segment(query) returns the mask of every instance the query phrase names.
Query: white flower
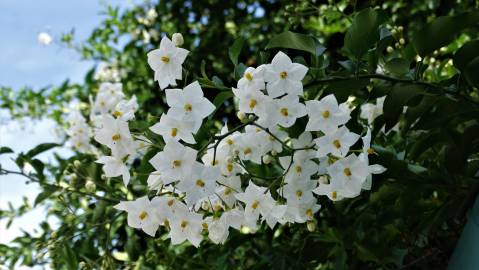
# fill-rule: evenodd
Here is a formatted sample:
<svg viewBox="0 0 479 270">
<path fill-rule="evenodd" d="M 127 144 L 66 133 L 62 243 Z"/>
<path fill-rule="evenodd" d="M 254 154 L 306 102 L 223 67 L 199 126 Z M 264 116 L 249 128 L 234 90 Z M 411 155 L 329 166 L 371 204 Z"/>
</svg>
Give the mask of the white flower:
<svg viewBox="0 0 479 270">
<path fill-rule="evenodd" d="M 218 244 L 223 244 L 226 240 L 229 234 L 229 226 L 227 222 L 228 215 L 223 214 L 221 217 L 217 218 L 211 216 L 206 218 L 204 221 L 208 230 L 208 236 L 213 243 Z"/>
<path fill-rule="evenodd" d="M 266 135 L 267 140 L 262 139 L 262 144 L 265 148 L 265 152 L 269 152 L 274 151 L 277 153 L 281 153 L 283 149 L 283 146 L 281 142 L 285 142 L 288 136 L 287 132 L 280 129 L 279 126 L 276 125 L 267 129 L 271 132 L 275 137 L 261 130 L 265 137 Z"/>
<path fill-rule="evenodd" d="M 266 89 L 270 97 L 275 98 L 287 93 L 293 95 L 303 95 L 303 88 L 302 81 L 308 70 L 308 68 L 298 63 L 292 63 L 291 59 L 287 55 L 280 51 L 274 57 L 271 64 L 267 65 L 264 74 L 264 78 L 267 83 Z"/>
<path fill-rule="evenodd" d="M 291 161 L 291 156 L 285 156 L 279 157 L 280 164 L 285 170 L 290 169 L 287 173 L 285 178 L 285 182 L 297 181 L 295 179 L 309 178 L 318 171 L 318 167 L 316 163 L 311 160 L 311 156 L 308 152 L 304 151 L 298 151 L 293 154 L 293 158 Z"/>
<path fill-rule="evenodd" d="M 95 131 L 95 140 L 104 145 L 108 146 L 112 151 L 112 156 L 123 157 L 128 154 L 134 154 L 136 146 L 133 140 L 129 130 L 128 123 L 120 119 L 115 119 L 110 115 L 103 115 L 100 119 L 99 123 L 101 127 Z"/>
<path fill-rule="evenodd" d="M 81 113 L 77 109 L 68 115 L 67 120 L 69 126 L 66 130 L 67 135 L 71 137 L 69 140 L 71 145 L 77 150 L 84 153 L 91 149 L 90 140 L 92 134 L 91 129 L 87 123 L 86 120 Z"/>
<path fill-rule="evenodd" d="M 100 114 L 104 114 L 109 113 L 114 111 L 115 107 L 124 97 L 122 90 L 122 83 L 113 83 L 105 82 L 100 84 L 99 91 L 92 106 L 91 115 Z"/>
<path fill-rule="evenodd" d="M 193 130 L 195 134 L 200 127 L 203 119 L 209 115 L 215 110 L 215 106 L 210 101 L 204 97 L 203 92 L 197 80 L 187 86 L 183 90 L 179 89 L 167 89 L 166 92 L 167 104 L 171 107 L 168 112 L 169 115 L 175 118 L 194 122 L 194 126 Z"/>
<path fill-rule="evenodd" d="M 44 32 L 40 32 L 42 33 L 39 33 L 37 38 L 39 43 L 42 45 L 47 45 L 51 44 L 53 40 L 49 33 Z"/>
<path fill-rule="evenodd" d="M 325 157 L 325 156 L 330 153 L 335 156 L 342 157 L 346 156 L 348 152 L 350 147 L 358 140 L 360 136 L 356 134 L 349 131 L 346 126 L 342 126 L 342 127 L 338 129 L 333 133 L 327 134 L 314 140 L 318 149 L 317 152 L 317 158 Z"/>
<path fill-rule="evenodd" d="M 179 244 L 187 240 L 196 247 L 198 247 L 202 240 L 201 232 L 203 228 L 202 223 L 203 225 L 202 215 L 193 212 L 185 211 L 177 211 L 169 225 L 171 229 L 169 235 L 171 239 L 171 244 Z"/>
<path fill-rule="evenodd" d="M 312 181 L 308 178 L 298 178 L 294 181 L 289 181 L 282 189 L 278 190 L 279 195 L 280 194 L 288 200 L 288 204 L 293 203 L 291 202 L 298 204 L 312 200 L 314 198 L 312 191 L 316 186 L 315 182 Z"/>
<path fill-rule="evenodd" d="M 150 161 L 151 165 L 162 175 L 163 183 L 166 184 L 179 180 L 189 173 L 196 159 L 197 151 L 191 148 L 184 146 L 178 142 L 173 140 L 168 140 L 162 152 L 157 153 Z"/>
<path fill-rule="evenodd" d="M 110 177 L 116 177 L 121 175 L 123 179 L 124 185 L 127 186 L 129 182 L 130 178 L 130 174 L 128 168 L 124 163 L 121 158 L 120 158 L 113 156 L 104 156 L 99 158 L 96 162 L 102 164 L 104 164 L 103 169 L 105 176 Z"/>
<path fill-rule="evenodd" d="M 177 188 L 183 192 L 186 192 L 186 201 L 188 206 L 194 206 L 199 200 L 214 194 L 216 183 L 220 176 L 220 172 L 218 168 L 214 167 L 208 167 L 198 162 L 195 162 L 188 173 L 180 181 L 177 185 Z"/>
<path fill-rule="evenodd" d="M 284 217 L 280 221 L 281 223 L 290 222 L 304 223 L 305 222 L 313 219 L 316 212 L 320 210 L 321 206 L 319 205 L 314 197 L 313 197 L 308 200 L 305 200 L 300 202 L 296 201 L 288 202 L 286 211 Z"/>
<path fill-rule="evenodd" d="M 309 120 L 306 127 L 306 131 L 321 131 L 326 134 L 332 133 L 336 130 L 338 126 L 345 124 L 350 118 L 349 113 L 345 108 L 339 106 L 335 97 L 333 94 L 323 97 L 320 101 L 314 100 L 310 100 L 306 102 L 307 113 L 309 117 Z"/>
<path fill-rule="evenodd" d="M 180 47 L 184 44 L 184 40 L 182 34 L 180 33 L 174 33 L 172 36 L 172 42 L 176 45 L 174 46 Z"/>
<path fill-rule="evenodd" d="M 269 192 L 265 192 L 267 188 L 257 186 L 252 182 L 250 180 L 249 184 L 244 193 L 240 193 L 235 195 L 237 199 L 245 203 L 245 218 L 247 221 L 247 223 L 255 223 L 259 218 L 260 213 L 271 228 L 275 225 L 277 221 L 284 213 L 286 209 L 282 206 L 277 206 L 276 203 Z"/>
<path fill-rule="evenodd" d="M 122 100 L 116 104 L 116 105 L 112 113 L 116 118 L 119 118 L 125 121 L 129 121 L 135 118 L 135 113 L 138 109 L 139 107 L 138 105 L 136 96 L 134 96 L 129 100 Z"/>
<path fill-rule="evenodd" d="M 237 148 L 238 152 L 238 155 L 241 160 L 249 160 L 257 164 L 261 164 L 261 158 L 266 152 L 264 146 L 265 146 L 262 141 L 256 133 L 244 133 L 239 136 L 238 144 Z"/>
<path fill-rule="evenodd" d="M 255 90 L 239 89 L 233 88 L 232 90 L 234 94 L 239 100 L 239 111 L 246 113 L 253 113 L 259 116 L 263 115 L 267 113 L 269 108 L 268 105 L 273 102 L 271 98 L 263 94 L 261 91 Z"/>
<path fill-rule="evenodd" d="M 332 184 L 326 184 L 320 183 L 317 188 L 313 190 L 313 192 L 319 195 L 327 196 L 329 199 L 333 201 L 337 201 L 342 200 L 345 196 L 342 194 L 345 192 Z"/>
<path fill-rule="evenodd" d="M 156 232 L 159 227 L 160 223 L 160 219 L 158 215 L 159 212 L 157 211 L 150 201 L 146 195 L 134 201 L 123 201 L 113 207 L 119 210 L 126 211 L 128 214 L 128 226 L 135 228 L 141 228 L 144 232 L 153 237 L 154 237 Z"/>
<path fill-rule="evenodd" d="M 306 106 L 299 102 L 299 97 L 294 95 L 286 95 L 280 99 L 274 100 L 276 104 L 275 110 L 276 109 L 275 113 L 277 117 L 277 123 L 284 127 L 291 127 L 295 123 L 296 119 L 306 115 Z"/>
<path fill-rule="evenodd" d="M 223 177 L 218 180 L 218 182 L 222 185 L 218 185 L 216 192 L 218 194 L 228 207 L 233 207 L 234 203 L 237 201 L 235 195 L 237 192 L 241 191 L 241 180 L 240 176 L 239 176 L 233 175 L 235 176 Z"/>
<path fill-rule="evenodd" d="M 160 119 L 161 120 L 150 128 L 151 131 L 162 136 L 165 140 L 175 140 L 177 141 L 182 140 L 187 143 L 195 144 L 196 142 L 193 136 L 194 121 L 190 121 L 182 120 L 171 117 L 167 114 L 163 114 Z"/>
<path fill-rule="evenodd" d="M 360 193 L 363 184 L 369 174 L 369 167 L 366 161 L 359 158 L 354 154 L 352 154 L 347 157 L 339 160 L 334 163 L 328 167 L 328 173 L 331 177 L 330 183 L 332 187 L 341 190 L 344 197 L 351 198 L 356 196 Z"/>
<path fill-rule="evenodd" d="M 263 65 L 262 65 L 256 68 L 256 69 L 252 67 L 248 67 L 245 71 L 242 78 L 238 81 L 237 87 L 243 91 L 245 90 L 248 91 L 254 91 L 261 90 L 265 89 L 265 84 L 263 75 L 265 66 Z"/>
<path fill-rule="evenodd" d="M 161 175 L 159 171 L 155 171 L 149 174 L 147 181 L 148 189 L 152 190 L 156 190 L 161 191 L 160 189 L 164 184 L 161 178 Z"/>
<path fill-rule="evenodd" d="M 376 104 L 368 103 L 361 105 L 361 109 L 360 118 L 365 119 L 367 119 L 369 125 L 371 125 L 375 119 L 379 116 L 383 114 L 383 106 L 385 98 L 385 96 L 376 99 Z"/>
<path fill-rule="evenodd" d="M 169 85 L 176 86 L 176 80 L 182 80 L 182 65 L 188 53 L 188 50 L 181 48 L 176 47 L 174 43 L 166 36 L 162 38 L 160 44 L 160 48 L 155 50 L 151 51 L 147 54 L 148 58 L 148 63 L 155 73 L 154 78 L 158 82 L 161 89 L 165 88 Z"/>
</svg>

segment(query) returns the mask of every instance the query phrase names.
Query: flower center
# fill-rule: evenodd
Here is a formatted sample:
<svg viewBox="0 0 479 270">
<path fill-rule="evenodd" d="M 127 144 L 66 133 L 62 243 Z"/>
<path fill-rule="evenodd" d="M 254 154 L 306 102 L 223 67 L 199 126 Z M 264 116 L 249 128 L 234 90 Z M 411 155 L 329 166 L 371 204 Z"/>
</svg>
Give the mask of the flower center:
<svg viewBox="0 0 479 270">
<path fill-rule="evenodd" d="M 188 103 L 184 105 L 184 109 L 185 111 L 190 112 L 192 111 L 192 104 Z"/>
<path fill-rule="evenodd" d="M 257 103 L 258 102 L 254 99 L 251 99 L 249 103 L 249 108 L 252 109 L 256 107 Z"/>
<path fill-rule="evenodd" d="M 208 228 L 208 224 L 206 223 L 202 223 L 202 225 L 203 229 L 207 230 Z"/>
<path fill-rule="evenodd" d="M 350 168 L 345 168 L 343 171 L 345 175 L 349 177 L 350 176 L 352 175 Z"/>
<path fill-rule="evenodd" d="M 181 165 L 181 160 L 175 160 L 172 162 L 173 166 L 174 167 L 180 167 Z"/>
<path fill-rule="evenodd" d="M 118 118 L 118 117 L 122 116 L 122 112 L 118 111 L 114 111 L 113 114 L 114 116 Z"/>
<path fill-rule="evenodd" d="M 178 129 L 176 128 L 172 128 L 171 131 L 171 135 L 172 137 L 176 137 L 177 135 Z"/>
<path fill-rule="evenodd" d="M 203 180 L 202 179 L 198 179 L 196 182 L 196 185 L 201 188 L 205 186 L 205 184 Z"/>
<path fill-rule="evenodd" d="M 166 56 L 162 56 L 161 59 L 162 62 L 166 64 L 167 63 L 169 63 L 170 59 L 170 58 Z"/>
<path fill-rule="evenodd" d="M 140 220 L 142 220 L 142 221 L 148 217 L 148 213 L 144 211 L 141 211 L 139 215 Z"/>
<path fill-rule="evenodd" d="M 114 134 L 112 137 L 112 140 L 115 141 L 119 141 L 121 139 L 121 135 L 117 133 L 118 134 Z"/>
<path fill-rule="evenodd" d="M 232 145 L 234 143 L 233 140 L 228 138 L 226 141 L 226 142 L 228 145 Z"/>
<path fill-rule="evenodd" d="M 230 194 L 231 194 L 232 190 L 230 188 L 226 188 L 224 191 L 224 195 L 226 195 L 226 196 Z"/>
<path fill-rule="evenodd" d="M 182 220 L 180 225 L 182 229 L 183 227 L 183 229 L 188 225 L 188 221 L 184 220 Z"/>
<path fill-rule="evenodd" d="M 302 171 L 302 167 L 298 165 L 298 166 L 295 167 L 296 174 L 297 173 L 301 173 Z"/>
<path fill-rule="evenodd" d="M 244 76 L 247 80 L 252 81 L 253 79 L 253 77 L 251 73 L 247 72 L 246 72 Z"/>
<path fill-rule="evenodd" d="M 172 199 L 167 202 L 168 206 L 170 206 L 170 207 L 174 204 L 174 200 Z"/>
<path fill-rule="evenodd" d="M 299 198 L 300 197 L 302 197 L 303 193 L 301 190 L 297 190 L 296 192 L 296 196 Z"/>
<path fill-rule="evenodd" d="M 308 209 L 306 212 L 306 216 L 311 217 L 313 217 L 313 213 L 311 209 Z"/>
<path fill-rule="evenodd" d="M 280 111 L 283 116 L 287 117 L 289 115 L 288 108 L 281 108 L 281 110 Z"/>
<path fill-rule="evenodd" d="M 248 147 L 248 148 L 245 149 L 244 152 L 245 155 L 252 153 L 252 149 Z"/>
<path fill-rule="evenodd" d="M 374 154 L 374 149 L 370 148 L 368 148 L 367 151 L 368 154 L 370 155 Z"/>
<path fill-rule="evenodd" d="M 331 194 L 332 198 L 335 199 L 337 198 L 337 192 L 335 191 L 334 190 Z"/>
<path fill-rule="evenodd" d="M 331 113 L 327 110 L 325 111 L 323 111 L 322 114 L 323 118 L 329 118 L 330 114 Z"/>
<path fill-rule="evenodd" d="M 337 148 L 339 148 L 337 149 L 341 148 L 341 144 L 339 140 L 338 141 L 337 139 L 333 141 L 333 145 Z"/>
<path fill-rule="evenodd" d="M 257 208 L 259 205 L 259 201 L 255 200 L 255 202 L 254 200 L 251 206 L 253 209 L 257 209 Z"/>
<path fill-rule="evenodd" d="M 232 163 L 228 163 L 227 166 L 228 173 L 229 171 L 230 173 L 233 169 L 233 164 Z"/>
<path fill-rule="evenodd" d="M 282 79 L 286 79 L 288 75 L 289 74 L 285 71 L 284 71 L 280 73 L 280 78 Z"/>
</svg>

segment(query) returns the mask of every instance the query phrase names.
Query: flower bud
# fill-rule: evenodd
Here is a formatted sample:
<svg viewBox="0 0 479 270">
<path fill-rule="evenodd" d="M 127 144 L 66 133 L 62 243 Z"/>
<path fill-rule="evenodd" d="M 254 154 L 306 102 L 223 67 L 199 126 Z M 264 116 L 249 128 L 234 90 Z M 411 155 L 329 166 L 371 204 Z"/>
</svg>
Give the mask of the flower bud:
<svg viewBox="0 0 479 270">
<path fill-rule="evenodd" d="M 308 221 L 307 223 L 307 227 L 308 231 L 313 232 L 316 230 L 316 223 L 313 221 Z"/>
<path fill-rule="evenodd" d="M 392 53 L 394 51 L 393 47 L 389 46 L 388 46 L 386 50 L 387 50 L 388 53 Z"/>
<path fill-rule="evenodd" d="M 391 33 L 394 37 L 397 33 L 397 30 L 396 29 L 392 29 L 391 32 Z"/>
<path fill-rule="evenodd" d="M 400 26 L 397 28 L 399 32 L 402 32 L 404 30 L 403 26 Z"/>
<path fill-rule="evenodd" d="M 269 155 L 266 155 L 262 157 L 263 162 L 264 164 L 268 164 L 271 163 L 272 159 L 273 158 Z"/>
<path fill-rule="evenodd" d="M 57 232 L 55 231 L 51 233 L 51 237 L 52 239 L 56 239 L 58 236 Z"/>
<path fill-rule="evenodd" d="M 178 47 L 182 46 L 184 44 L 184 40 L 182 34 L 180 33 L 174 33 L 172 36 L 172 40 L 174 44 Z"/>
<path fill-rule="evenodd" d="M 88 192 L 92 193 L 95 192 L 96 188 L 96 184 L 93 181 L 89 180 L 85 183 L 85 188 Z"/>
<path fill-rule="evenodd" d="M 81 166 L 81 162 L 79 160 L 75 160 L 73 164 L 74 164 L 75 168 L 77 168 L 77 169 Z"/>
<path fill-rule="evenodd" d="M 237 113 L 237 116 L 240 121 L 244 121 L 246 117 L 245 113 L 240 111 Z"/>
<path fill-rule="evenodd" d="M 329 180 L 328 180 L 327 176 L 323 175 L 319 177 L 319 183 L 324 184 L 329 184 Z"/>
<path fill-rule="evenodd" d="M 101 177 L 102 180 L 106 180 L 107 178 L 105 174 L 102 174 Z"/>
<path fill-rule="evenodd" d="M 272 156 L 276 156 L 277 154 L 278 153 L 274 150 L 273 150 L 270 152 Z"/>
<path fill-rule="evenodd" d="M 404 45 L 405 43 L 405 39 L 403 38 L 402 37 L 399 41 L 400 44 Z"/>
<path fill-rule="evenodd" d="M 79 268 L 82 269 L 86 269 L 86 263 L 83 261 L 82 260 L 79 264 Z"/>
</svg>

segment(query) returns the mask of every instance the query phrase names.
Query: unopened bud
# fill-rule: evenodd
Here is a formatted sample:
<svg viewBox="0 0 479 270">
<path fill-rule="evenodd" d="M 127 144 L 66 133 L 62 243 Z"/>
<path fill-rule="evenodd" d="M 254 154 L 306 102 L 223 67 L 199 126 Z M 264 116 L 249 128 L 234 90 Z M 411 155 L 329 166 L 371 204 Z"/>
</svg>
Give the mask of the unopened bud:
<svg viewBox="0 0 479 270">
<path fill-rule="evenodd" d="M 400 44 L 404 45 L 405 43 L 405 39 L 403 38 L 402 37 L 399 41 Z"/>
<path fill-rule="evenodd" d="M 246 118 L 246 116 L 244 112 L 239 111 L 237 114 L 237 116 L 240 121 L 244 121 Z"/>
<path fill-rule="evenodd" d="M 172 40 L 174 44 L 178 47 L 182 46 L 184 44 L 184 40 L 182 34 L 180 33 L 174 33 L 172 36 Z"/>
<path fill-rule="evenodd" d="M 388 53 L 392 53 L 394 50 L 394 48 L 390 46 L 388 46 L 386 50 L 387 50 Z"/>
<path fill-rule="evenodd" d="M 251 114 L 251 115 L 248 116 L 249 121 L 250 120 L 254 120 L 255 116 Z"/>
<path fill-rule="evenodd" d="M 276 156 L 277 154 L 278 153 L 274 150 L 273 150 L 270 152 L 272 156 Z"/>
<path fill-rule="evenodd" d="M 400 26 L 397 28 L 399 32 L 402 32 L 404 30 L 403 26 Z"/>
<path fill-rule="evenodd" d="M 397 30 L 396 29 L 392 29 L 391 32 L 392 35 L 396 35 L 397 34 Z"/>
<path fill-rule="evenodd" d="M 51 237 L 52 239 L 56 239 L 58 236 L 57 232 L 55 231 L 51 233 Z"/>
<path fill-rule="evenodd" d="M 96 184 L 93 181 L 89 180 L 85 183 L 85 188 L 88 192 L 92 193 L 95 192 L 96 188 Z"/>
<path fill-rule="evenodd" d="M 77 169 L 81 166 L 81 162 L 79 160 L 75 160 L 73 164 L 74 164 L 75 168 L 77 168 Z"/>
<path fill-rule="evenodd" d="M 308 231 L 313 232 L 316 230 L 316 223 L 313 221 L 308 221 L 307 223 L 307 227 Z"/>
<path fill-rule="evenodd" d="M 101 177 L 102 180 L 106 180 L 107 178 L 105 174 L 102 174 Z"/>
<path fill-rule="evenodd" d="M 323 175 L 319 177 L 319 182 L 322 184 L 329 184 L 329 180 L 328 180 L 327 176 Z"/>
<path fill-rule="evenodd" d="M 83 261 L 82 260 L 79 264 L 79 268 L 82 269 L 86 269 L 86 263 Z"/>
<path fill-rule="evenodd" d="M 263 162 L 264 164 L 268 164 L 271 163 L 272 159 L 273 158 L 269 155 L 266 155 L 262 157 Z"/>
<path fill-rule="evenodd" d="M 208 202 L 207 201 L 203 201 L 201 206 L 204 211 L 208 211 L 210 208 L 210 206 Z"/>
</svg>

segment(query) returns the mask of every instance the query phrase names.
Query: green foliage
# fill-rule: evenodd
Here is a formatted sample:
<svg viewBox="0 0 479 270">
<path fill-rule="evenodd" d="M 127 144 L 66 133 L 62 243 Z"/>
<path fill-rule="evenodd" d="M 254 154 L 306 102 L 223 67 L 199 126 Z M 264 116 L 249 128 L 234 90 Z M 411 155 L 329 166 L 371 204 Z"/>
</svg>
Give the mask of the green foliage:
<svg viewBox="0 0 479 270">
<path fill-rule="evenodd" d="M 13 269 L 17 262 L 26 265 L 49 264 L 54 269 L 105 269 L 379 269 L 441 269 L 446 265 L 466 219 L 466 213 L 479 190 L 477 174 L 479 167 L 479 94 L 478 87 L 479 57 L 475 5 L 470 1 L 455 3 L 451 1 L 381 1 L 381 8 L 372 5 L 370 1 L 299 1 L 286 4 L 282 1 L 231 1 L 201 0 L 196 1 L 166 1 L 139 5 L 123 11 L 112 7 L 106 8 L 103 21 L 84 43 L 77 44 L 72 30 L 62 40 L 86 59 L 106 61 L 120 73 L 119 78 L 127 95 L 136 95 L 141 109 L 136 116 L 137 120 L 130 128 L 134 132 L 147 134 L 156 146 L 163 146 L 162 140 L 148 130 L 166 109 L 164 95 L 153 80 L 153 73 L 146 63 L 146 53 L 159 45 L 159 35 L 181 32 L 185 38 L 185 48 L 191 51 L 184 69 L 197 73 L 184 74 L 185 82 L 199 80 L 206 95 L 217 107 L 206 128 L 195 136 L 200 145 L 206 145 L 210 135 L 217 133 L 222 121 L 237 125 L 231 90 L 247 66 L 255 66 L 269 62 L 277 50 L 287 50 L 294 60 L 311 67 L 304 81 L 305 97 L 318 99 L 333 92 L 341 103 L 354 94 L 351 130 L 361 130 L 360 106 L 386 95 L 383 112 L 373 123 L 374 151 L 371 161 L 389 168 L 384 174 L 374 176 L 372 190 L 352 199 L 333 203 L 325 198 L 319 198 L 322 208 L 315 218 L 315 229 L 311 233 L 305 224 L 289 224 L 271 229 L 263 227 L 254 235 L 231 230 L 229 239 L 223 246 L 204 241 L 199 249 L 186 244 L 172 246 L 162 230 L 155 239 L 126 226 L 126 216 L 111 207 L 120 200 L 131 199 L 147 193 L 146 177 L 153 169 L 148 161 L 159 149 L 151 148 L 142 160 L 135 160 L 132 182 L 127 191 L 118 178 L 105 179 L 93 155 L 77 153 L 67 160 L 55 154 L 55 161 L 45 165 L 35 156 L 59 145 L 45 144 L 15 156 L 19 171 L 29 182 L 38 182 L 42 190 L 33 203 L 0 210 L 0 217 L 9 223 L 34 207 L 47 206 L 48 215 L 59 219 L 59 227 L 54 231 L 45 221 L 38 236 L 24 234 L 8 245 L 0 245 L 0 263 Z M 81 84 L 66 83 L 46 89 L 20 89 L 0 88 L 0 107 L 9 111 L 12 117 L 51 118 L 62 126 L 67 104 L 75 98 L 86 116 L 90 96 L 95 94 L 99 83 L 92 68 Z M 254 173 L 263 176 L 278 175 L 273 165 L 263 170 L 250 166 Z M 290 136 L 297 136 L 307 123 L 301 118 L 292 129 Z M 159 13 L 155 19 L 145 22 L 150 9 Z M 85 184 L 90 181 L 96 185 L 96 192 L 86 189 Z M 0 146 L 0 154 L 12 154 L 12 149 Z M 264 16 L 254 15 L 259 5 L 264 11 Z M 387 131 L 398 125 L 398 131 L 381 132 L 384 126 Z M 24 169 L 28 163 L 34 168 L 28 174 Z M 12 174 L 0 166 L 0 174 Z"/>
</svg>

